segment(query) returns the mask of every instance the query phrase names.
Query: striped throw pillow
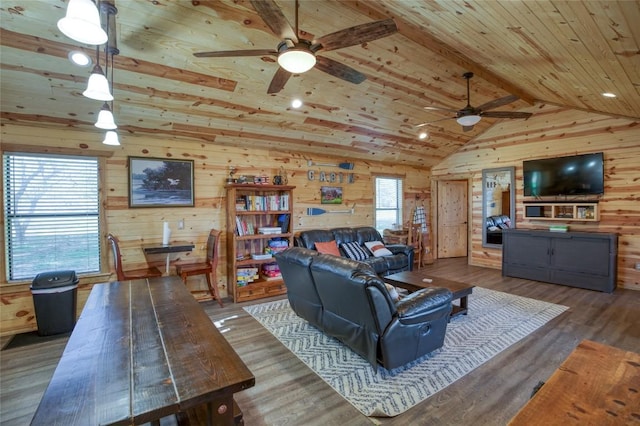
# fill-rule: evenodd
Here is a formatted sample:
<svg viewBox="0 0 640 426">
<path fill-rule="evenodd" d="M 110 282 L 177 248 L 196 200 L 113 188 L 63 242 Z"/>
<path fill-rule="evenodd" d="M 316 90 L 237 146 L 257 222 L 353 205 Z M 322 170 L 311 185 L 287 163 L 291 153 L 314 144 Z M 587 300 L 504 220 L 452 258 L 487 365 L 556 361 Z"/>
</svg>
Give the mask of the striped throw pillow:
<svg viewBox="0 0 640 426">
<path fill-rule="evenodd" d="M 341 243 L 341 247 L 347 256 L 349 258 L 354 260 L 361 261 L 367 259 L 369 255 L 366 249 L 359 245 L 358 242 L 351 242 L 347 243 Z"/>
</svg>

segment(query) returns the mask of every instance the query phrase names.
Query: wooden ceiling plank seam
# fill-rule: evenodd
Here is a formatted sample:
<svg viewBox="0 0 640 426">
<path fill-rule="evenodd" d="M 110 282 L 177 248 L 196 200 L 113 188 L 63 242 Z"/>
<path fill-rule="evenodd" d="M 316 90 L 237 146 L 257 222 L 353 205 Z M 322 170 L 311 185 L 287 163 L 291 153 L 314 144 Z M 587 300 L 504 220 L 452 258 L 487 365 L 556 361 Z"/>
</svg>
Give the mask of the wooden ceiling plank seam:
<svg viewBox="0 0 640 426">
<path fill-rule="evenodd" d="M 594 94 L 588 88 L 582 89 L 581 81 L 588 81 L 590 70 L 585 67 L 585 62 L 579 58 L 590 55 L 581 41 L 580 36 L 568 23 L 551 2 L 543 3 L 530 2 L 523 5 L 531 13 L 523 12 L 523 16 L 536 16 L 538 30 L 535 34 L 537 40 L 541 40 L 546 45 L 560 45 L 565 55 L 555 54 L 564 58 L 561 68 L 571 67 L 564 71 L 559 70 L 552 75 L 556 75 L 556 81 L 548 79 L 554 87 L 562 84 L 570 86 L 574 95 L 571 99 L 561 99 L 558 103 L 565 105 L 574 105 L 578 107 L 587 108 L 588 97 Z M 577 40 L 577 45 L 571 45 L 571 49 L 564 47 L 573 40 Z M 545 7 L 552 7 L 553 11 L 548 11 Z M 556 24 L 551 28 L 550 23 Z M 539 17 L 544 15 L 545 19 Z"/>
<path fill-rule="evenodd" d="M 602 42 L 604 35 L 598 31 L 598 34 L 594 34 L 593 27 L 599 28 L 595 25 L 586 28 L 586 22 L 590 22 L 595 24 L 595 20 L 588 8 L 591 2 L 569 2 L 565 3 L 559 2 L 557 6 L 564 16 L 571 16 L 575 17 L 571 26 L 579 34 L 584 45 L 587 50 L 593 58 L 599 58 L 599 60 L 589 62 L 595 72 L 603 78 L 601 79 L 594 79 L 594 83 L 608 80 L 615 71 L 609 64 L 612 62 L 618 62 L 608 44 Z M 598 86 L 598 95 L 605 92 L 611 91 L 610 87 L 615 87 L 619 94 L 622 89 L 616 81 L 611 84 L 604 85 L 602 82 Z"/>
<path fill-rule="evenodd" d="M 604 22 L 604 19 L 596 20 L 595 24 L 599 27 L 604 40 L 608 43 L 612 53 L 616 59 L 619 66 L 612 70 L 612 74 L 618 86 L 617 90 L 621 90 L 618 82 L 623 81 L 623 86 L 633 85 L 634 80 L 638 83 L 634 86 L 638 89 L 638 96 L 632 96 L 623 101 L 633 104 L 632 108 L 636 111 L 640 111 L 640 65 L 640 40 L 640 25 L 636 24 L 640 21 L 640 6 L 633 8 L 627 8 L 628 16 L 623 13 L 622 9 L 607 7 L 607 4 L 601 4 L 601 13 L 607 18 L 608 22 Z M 634 69 L 638 75 L 629 75 Z M 621 7 L 626 4 L 631 2 L 620 2 Z M 632 25 L 633 21 L 636 25 Z"/>
</svg>

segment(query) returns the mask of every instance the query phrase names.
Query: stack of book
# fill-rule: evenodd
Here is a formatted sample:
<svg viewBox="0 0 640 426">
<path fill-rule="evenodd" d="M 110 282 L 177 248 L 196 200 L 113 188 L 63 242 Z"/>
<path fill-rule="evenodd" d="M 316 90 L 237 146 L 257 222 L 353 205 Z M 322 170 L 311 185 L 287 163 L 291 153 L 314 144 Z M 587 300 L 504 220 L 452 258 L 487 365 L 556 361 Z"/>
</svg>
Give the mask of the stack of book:
<svg viewBox="0 0 640 426">
<path fill-rule="evenodd" d="M 237 279 L 237 283 L 238 287 L 245 286 L 259 278 L 258 271 L 258 267 L 247 267 L 245 268 L 238 268 L 236 271 Z"/>
<path fill-rule="evenodd" d="M 270 264 L 266 264 L 262 266 L 261 277 L 263 280 L 270 281 L 275 280 L 282 279 L 282 276 L 279 267 L 277 263 L 272 263 Z"/>
</svg>

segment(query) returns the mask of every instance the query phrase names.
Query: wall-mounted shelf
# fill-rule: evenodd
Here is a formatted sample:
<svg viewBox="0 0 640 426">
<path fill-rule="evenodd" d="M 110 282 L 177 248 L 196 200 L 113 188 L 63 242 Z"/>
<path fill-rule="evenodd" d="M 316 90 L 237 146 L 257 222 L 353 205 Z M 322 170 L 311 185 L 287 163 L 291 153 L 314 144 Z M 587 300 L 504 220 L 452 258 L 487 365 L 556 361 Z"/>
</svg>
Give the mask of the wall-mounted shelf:
<svg viewBox="0 0 640 426">
<path fill-rule="evenodd" d="M 599 210 L 597 202 L 537 202 L 524 202 L 524 218 L 532 220 L 574 221 L 595 222 L 600 220 Z"/>
</svg>

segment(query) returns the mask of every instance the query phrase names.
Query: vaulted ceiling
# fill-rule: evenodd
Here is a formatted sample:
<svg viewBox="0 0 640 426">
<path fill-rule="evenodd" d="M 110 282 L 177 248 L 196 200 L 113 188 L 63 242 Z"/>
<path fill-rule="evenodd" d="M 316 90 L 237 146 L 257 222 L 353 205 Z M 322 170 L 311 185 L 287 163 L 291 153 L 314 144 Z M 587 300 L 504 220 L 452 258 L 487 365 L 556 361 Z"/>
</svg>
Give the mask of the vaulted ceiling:
<svg viewBox="0 0 640 426">
<path fill-rule="evenodd" d="M 321 54 L 358 70 L 368 78 L 359 85 L 346 82 L 316 69 L 291 77 L 279 94 L 266 94 L 278 65 L 273 56 L 218 58 L 194 58 L 194 52 L 243 49 L 275 49 L 280 40 L 263 21 L 249 1 L 115 0 L 119 55 L 114 57 L 114 113 L 123 145 L 129 135 L 144 134 L 186 138 L 222 145 L 265 148 L 311 155 L 319 152 L 338 158 L 348 158 L 431 167 L 502 119 L 484 117 L 471 131 L 463 131 L 452 112 L 425 110 L 426 105 L 458 110 L 466 105 L 467 88 L 462 74 L 472 70 L 471 103 L 474 107 L 513 94 L 520 99 L 495 110 L 533 112 L 546 104 L 630 118 L 640 118 L 640 1 L 417 1 L 354 1 L 302 0 L 299 5 L 299 26 L 304 38 L 312 39 L 351 26 L 392 17 L 399 32 L 384 38 Z M 80 49 L 95 57 L 95 49 L 70 40 L 57 29 L 56 22 L 65 15 L 67 3 L 61 0 L 3 0 L 1 7 L 1 120 L 36 126 L 66 126 L 93 133 L 98 147 L 105 133 L 93 126 L 102 103 L 82 97 L 91 68 L 81 68 L 68 61 L 67 52 Z M 294 26 L 294 0 L 275 0 L 285 16 Z M 294 109 L 289 104 L 296 97 L 304 101 L 302 108 Z M 603 98 L 602 92 L 614 92 L 617 98 Z M 417 136 L 422 128 L 429 136 L 421 141 Z M 415 125 L 436 121 L 419 129 Z"/>
</svg>

